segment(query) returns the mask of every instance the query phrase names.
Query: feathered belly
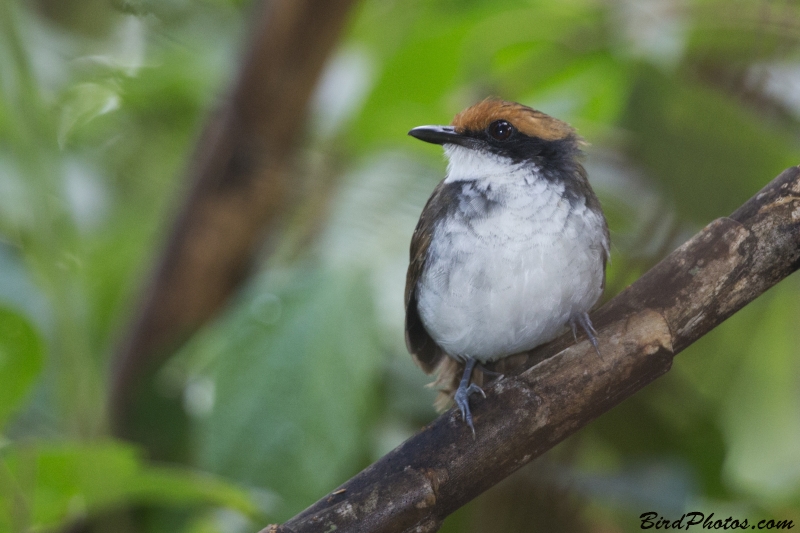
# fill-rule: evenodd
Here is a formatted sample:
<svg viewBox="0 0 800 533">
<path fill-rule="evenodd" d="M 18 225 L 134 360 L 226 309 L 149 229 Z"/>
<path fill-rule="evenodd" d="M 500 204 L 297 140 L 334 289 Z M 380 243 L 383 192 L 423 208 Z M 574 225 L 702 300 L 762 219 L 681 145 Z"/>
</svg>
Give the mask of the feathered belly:
<svg viewBox="0 0 800 533">
<path fill-rule="evenodd" d="M 557 223 L 518 225 L 510 235 L 500 230 L 509 228 L 503 221 L 490 221 L 482 226 L 453 224 L 438 229 L 431 244 L 429 259 L 421 278 L 417 297 L 419 314 L 431 337 L 450 355 L 458 359 L 472 357 L 485 362 L 530 349 L 555 337 L 574 314 L 590 310 L 602 292 L 604 272 L 603 251 L 598 232 L 588 231 L 584 222 L 567 219 Z"/>
</svg>

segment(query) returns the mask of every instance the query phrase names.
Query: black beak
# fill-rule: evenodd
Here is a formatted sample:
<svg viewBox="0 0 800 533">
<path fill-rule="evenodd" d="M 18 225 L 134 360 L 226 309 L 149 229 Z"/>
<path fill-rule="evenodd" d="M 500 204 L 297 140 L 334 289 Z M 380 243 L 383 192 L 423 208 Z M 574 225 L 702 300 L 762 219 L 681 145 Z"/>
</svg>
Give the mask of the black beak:
<svg viewBox="0 0 800 533">
<path fill-rule="evenodd" d="M 467 145 L 472 139 L 456 132 L 452 126 L 422 126 L 411 129 L 407 134 L 411 136 L 423 141 L 435 144 L 448 144 Z"/>
</svg>

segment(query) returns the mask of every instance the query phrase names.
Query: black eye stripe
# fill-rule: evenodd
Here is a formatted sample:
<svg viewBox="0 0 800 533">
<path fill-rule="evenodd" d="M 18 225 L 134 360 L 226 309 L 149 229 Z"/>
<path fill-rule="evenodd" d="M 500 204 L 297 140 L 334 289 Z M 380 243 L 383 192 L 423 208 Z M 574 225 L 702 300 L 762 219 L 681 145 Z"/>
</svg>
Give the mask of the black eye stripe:
<svg viewBox="0 0 800 533">
<path fill-rule="evenodd" d="M 487 127 L 487 133 L 493 138 L 497 140 L 503 141 L 508 139 L 514 131 L 514 126 L 505 120 L 496 120 Z"/>
</svg>

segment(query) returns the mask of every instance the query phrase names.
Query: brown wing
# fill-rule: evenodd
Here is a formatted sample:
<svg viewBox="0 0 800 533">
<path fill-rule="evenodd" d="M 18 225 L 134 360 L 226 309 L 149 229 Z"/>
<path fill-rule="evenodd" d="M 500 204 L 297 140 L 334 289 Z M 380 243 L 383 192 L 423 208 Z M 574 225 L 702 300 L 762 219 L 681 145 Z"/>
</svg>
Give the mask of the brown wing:
<svg viewBox="0 0 800 533">
<path fill-rule="evenodd" d="M 583 193 L 586 197 L 587 206 L 592 210 L 601 214 L 603 223 L 603 247 L 602 251 L 603 259 L 603 290 L 605 286 L 605 273 L 610 254 L 610 237 L 608 225 L 602 210 L 600 203 L 589 182 L 587 172 L 581 164 L 577 164 L 577 182 L 583 190 Z"/>
<path fill-rule="evenodd" d="M 436 221 L 444 215 L 449 203 L 446 198 L 453 188 L 441 181 L 434 190 L 423 211 L 412 237 L 410 251 L 410 262 L 407 273 L 405 293 L 405 307 L 406 311 L 405 326 L 405 334 L 406 344 L 416 363 L 427 373 L 433 372 L 445 354 L 428 333 L 423 324 L 417 309 L 417 286 L 426 263 Z"/>
</svg>

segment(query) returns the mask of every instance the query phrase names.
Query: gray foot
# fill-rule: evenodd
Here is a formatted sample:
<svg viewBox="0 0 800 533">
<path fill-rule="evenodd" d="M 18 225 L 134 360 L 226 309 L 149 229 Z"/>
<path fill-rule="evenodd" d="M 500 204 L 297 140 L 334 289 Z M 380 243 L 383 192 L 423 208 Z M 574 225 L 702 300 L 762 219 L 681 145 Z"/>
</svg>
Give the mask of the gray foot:
<svg viewBox="0 0 800 533">
<path fill-rule="evenodd" d="M 455 402 L 462 414 L 464 420 L 470 428 L 475 438 L 475 431 L 469 404 L 469 396 L 476 393 L 480 394 L 485 398 L 486 396 L 483 390 L 477 385 L 471 382 L 471 377 L 473 369 L 476 363 L 476 359 L 467 358 L 464 373 L 461 381 L 454 397 Z"/>
<path fill-rule="evenodd" d="M 587 312 L 583 312 L 572 316 L 570 319 L 570 325 L 573 335 L 577 343 L 577 326 L 580 326 L 585 333 L 589 341 L 594 348 L 598 356 L 602 359 L 602 356 L 600 352 L 598 342 L 596 337 L 597 333 L 594 328 Z"/>
</svg>

